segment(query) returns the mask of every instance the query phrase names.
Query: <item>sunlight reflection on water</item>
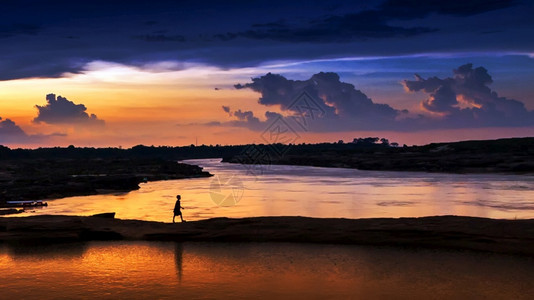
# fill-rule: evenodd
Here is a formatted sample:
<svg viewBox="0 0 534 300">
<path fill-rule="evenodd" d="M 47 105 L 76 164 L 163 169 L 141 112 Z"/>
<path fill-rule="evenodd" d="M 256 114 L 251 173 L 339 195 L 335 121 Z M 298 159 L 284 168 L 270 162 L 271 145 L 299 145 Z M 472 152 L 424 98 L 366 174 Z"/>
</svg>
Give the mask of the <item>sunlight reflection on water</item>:
<svg viewBox="0 0 534 300">
<path fill-rule="evenodd" d="M 534 218 L 534 175 L 472 174 L 467 175 L 406 172 L 363 171 L 351 169 L 325 168 L 298 166 L 268 166 L 261 175 L 255 176 L 247 172 L 248 168 L 238 164 L 221 163 L 219 159 L 186 160 L 186 162 L 199 165 L 218 177 L 232 177 L 241 182 L 243 186 L 242 196 L 235 206 L 219 207 L 212 199 L 214 177 L 142 183 L 139 190 L 123 194 L 99 195 L 67 198 L 50 201 L 48 207 L 21 214 L 20 216 L 43 214 L 89 215 L 104 212 L 116 212 L 116 218 L 151 220 L 168 222 L 172 220 L 172 212 L 176 194 L 181 194 L 184 218 L 189 221 L 215 217 L 294 216 L 360 218 L 377 217 L 398 217 L 440 215 L 461 215 L 498 218 Z"/>
<path fill-rule="evenodd" d="M 534 286 L 530 283 L 534 275 L 534 261 L 529 258 L 468 252 L 421 250 L 333 245 L 254 243 L 249 244 L 134 242 L 93 242 L 86 244 L 55 245 L 32 247 L 7 245 L 0 247 L 0 280 L 2 284 L 2 295 L 10 299 L 36 298 L 43 299 L 83 299 L 92 298 L 115 299 L 231 299 L 271 298 L 298 299 L 346 299 L 350 298 L 369 299 L 474 299 L 529 299 L 534 293 Z"/>
</svg>

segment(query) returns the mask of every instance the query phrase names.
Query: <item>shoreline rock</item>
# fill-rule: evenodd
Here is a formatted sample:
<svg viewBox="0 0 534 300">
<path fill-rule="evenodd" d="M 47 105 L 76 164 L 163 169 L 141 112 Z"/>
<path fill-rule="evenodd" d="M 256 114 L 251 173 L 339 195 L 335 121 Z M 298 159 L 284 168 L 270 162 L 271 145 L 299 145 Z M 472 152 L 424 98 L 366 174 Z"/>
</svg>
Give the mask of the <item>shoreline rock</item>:
<svg viewBox="0 0 534 300">
<path fill-rule="evenodd" d="M 45 243 L 78 242 L 97 240 L 131 240 L 193 242 L 285 242 L 385 246 L 467 250 L 534 256 L 534 219 L 522 220 L 508 220 L 453 216 L 440 216 L 416 218 L 331 219 L 296 217 L 257 217 L 237 219 L 225 218 L 217 218 L 176 224 L 135 220 L 125 220 L 92 216 L 58 216 L 45 215 L 26 217 L 0 217 L 0 243 Z"/>
<path fill-rule="evenodd" d="M 52 160 L 38 159 L 20 160 L 0 160 L 0 169 L 6 171 L 0 172 L 0 206 L 10 201 L 55 199 L 74 196 L 83 196 L 122 191 L 126 192 L 139 189 L 139 182 L 180 179 L 213 176 L 207 172 L 203 171 L 201 167 L 160 159 L 56 159 Z"/>
</svg>

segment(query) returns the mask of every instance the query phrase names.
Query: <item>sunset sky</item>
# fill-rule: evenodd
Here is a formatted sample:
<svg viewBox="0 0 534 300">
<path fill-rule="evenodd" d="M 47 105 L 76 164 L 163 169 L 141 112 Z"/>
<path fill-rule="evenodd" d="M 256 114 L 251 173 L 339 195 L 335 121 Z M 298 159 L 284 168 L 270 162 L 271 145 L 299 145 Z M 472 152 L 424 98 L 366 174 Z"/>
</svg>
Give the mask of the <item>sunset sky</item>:
<svg viewBox="0 0 534 300">
<path fill-rule="evenodd" d="M 534 136 L 534 1 L 477 0 L 471 1 L 405 0 L 363 1 L 64 1 L 3 0 L 0 16 L 0 144 L 12 147 L 85 146 L 184 145 L 195 144 L 233 144 L 274 142 L 264 134 L 281 124 L 295 134 L 291 142 L 351 141 L 354 137 L 377 136 L 408 144 L 475 139 Z M 311 110 L 303 113 L 302 94 Z"/>
</svg>

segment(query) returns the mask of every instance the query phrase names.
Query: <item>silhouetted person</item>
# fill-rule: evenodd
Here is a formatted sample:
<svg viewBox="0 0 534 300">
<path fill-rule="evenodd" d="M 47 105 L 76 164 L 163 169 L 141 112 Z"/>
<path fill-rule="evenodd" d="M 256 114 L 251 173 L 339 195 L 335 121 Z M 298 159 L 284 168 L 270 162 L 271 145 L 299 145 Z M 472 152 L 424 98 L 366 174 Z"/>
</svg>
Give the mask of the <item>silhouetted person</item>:
<svg viewBox="0 0 534 300">
<path fill-rule="evenodd" d="M 175 197 L 177 198 L 174 209 L 173 222 L 174 224 L 175 222 L 175 217 L 179 215 L 181 219 L 181 222 L 184 222 L 182 215 L 181 209 L 185 209 L 182 207 L 181 206 L 181 197 L 182 196 L 178 195 Z"/>
</svg>

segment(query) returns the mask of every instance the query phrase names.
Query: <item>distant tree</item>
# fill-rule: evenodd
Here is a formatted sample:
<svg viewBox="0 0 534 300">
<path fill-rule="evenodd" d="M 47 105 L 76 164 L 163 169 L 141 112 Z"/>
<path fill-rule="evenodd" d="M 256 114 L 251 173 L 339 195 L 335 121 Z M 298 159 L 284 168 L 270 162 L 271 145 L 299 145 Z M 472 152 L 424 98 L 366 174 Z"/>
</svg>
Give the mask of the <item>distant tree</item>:
<svg viewBox="0 0 534 300">
<path fill-rule="evenodd" d="M 394 147 L 399 147 L 399 144 L 397 142 L 393 142 L 389 144 L 391 145 L 389 146 Z"/>
<path fill-rule="evenodd" d="M 344 144 L 344 141 L 342 140 L 340 140 L 336 143 L 339 144 Z"/>
<path fill-rule="evenodd" d="M 389 140 L 385 138 L 381 138 L 380 140 L 382 144 L 382 145 L 386 145 L 387 147 L 389 144 Z"/>
<path fill-rule="evenodd" d="M 369 137 L 365 138 L 355 138 L 353 141 L 354 144 L 365 145 L 371 145 L 376 144 L 379 140 L 379 138 L 377 137 Z"/>
</svg>

